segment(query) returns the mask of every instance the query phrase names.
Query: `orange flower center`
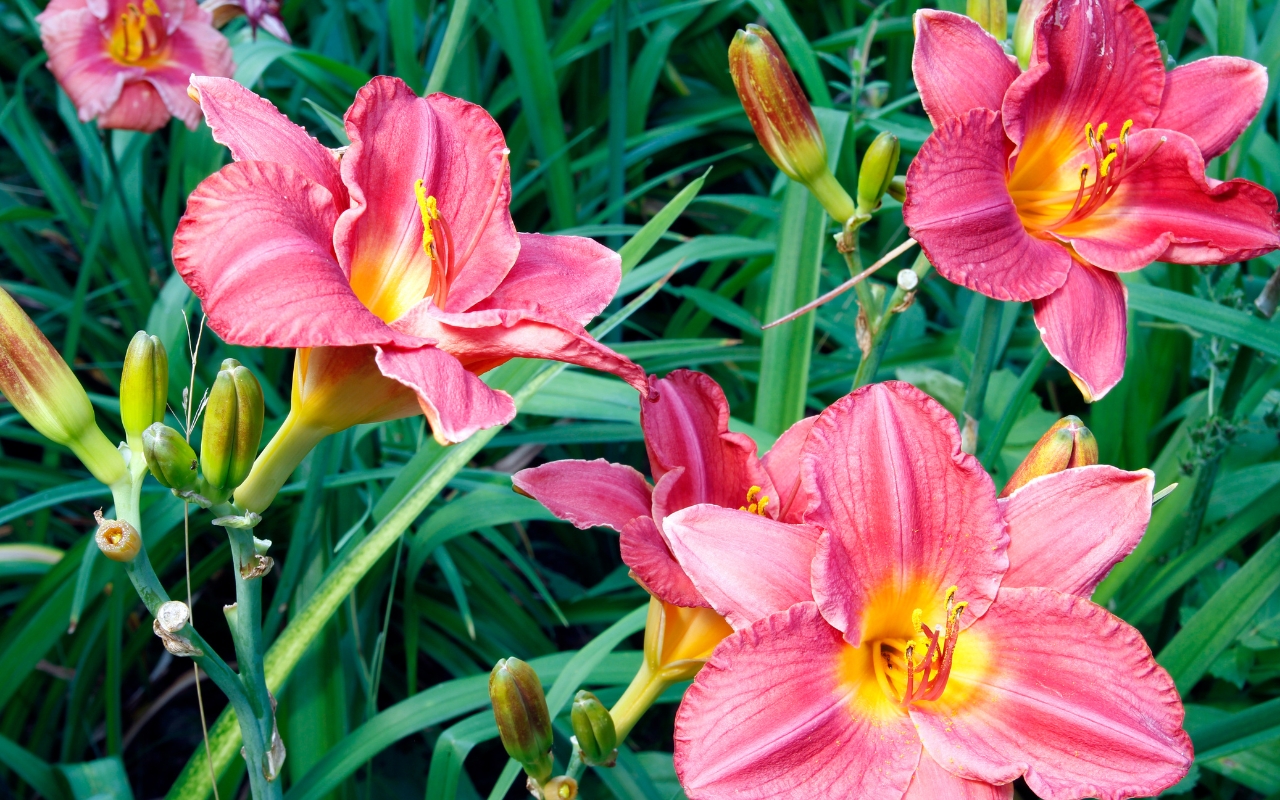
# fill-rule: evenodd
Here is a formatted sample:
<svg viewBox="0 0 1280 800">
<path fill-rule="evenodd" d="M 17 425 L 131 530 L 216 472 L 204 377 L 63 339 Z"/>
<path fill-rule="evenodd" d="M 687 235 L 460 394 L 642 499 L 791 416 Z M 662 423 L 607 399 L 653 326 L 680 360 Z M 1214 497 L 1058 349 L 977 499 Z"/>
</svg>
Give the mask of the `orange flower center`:
<svg viewBox="0 0 1280 800">
<path fill-rule="evenodd" d="M 132 1 L 120 15 L 113 29 L 108 49 L 111 56 L 119 62 L 131 66 L 148 66 L 162 59 L 166 51 L 167 37 L 163 22 L 163 15 L 155 0 L 143 0 L 141 9 Z"/>
<path fill-rule="evenodd" d="M 1131 119 L 1125 121 L 1116 140 L 1108 141 L 1106 134 L 1109 123 L 1103 122 L 1095 128 L 1090 122 L 1085 127 L 1086 149 L 1064 163 L 1048 158 L 1056 143 L 1041 143 L 1036 152 L 1023 153 L 1010 178 L 1010 191 L 1025 228 L 1034 235 L 1046 235 L 1086 219 L 1113 197 L 1125 178 L 1144 165 L 1166 140 L 1162 137 L 1158 143 L 1139 158 L 1131 153 L 1128 139 L 1133 123 Z"/>
<path fill-rule="evenodd" d="M 960 617 L 968 604 L 964 602 L 956 603 L 954 599 L 957 588 L 953 585 L 946 593 L 946 609 L 944 622 L 936 631 L 922 622 L 923 611 L 918 608 L 913 611 L 911 622 L 915 635 L 913 639 L 882 639 L 871 643 L 871 655 L 877 681 L 886 697 L 904 709 L 913 703 L 940 699 L 946 688 L 960 631 Z"/>
</svg>

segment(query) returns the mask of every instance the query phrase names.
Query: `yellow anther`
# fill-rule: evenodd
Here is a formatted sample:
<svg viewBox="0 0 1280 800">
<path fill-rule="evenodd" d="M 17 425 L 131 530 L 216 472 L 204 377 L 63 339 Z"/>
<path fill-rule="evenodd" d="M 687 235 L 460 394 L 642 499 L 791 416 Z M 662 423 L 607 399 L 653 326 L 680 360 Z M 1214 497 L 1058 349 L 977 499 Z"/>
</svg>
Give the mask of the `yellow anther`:
<svg viewBox="0 0 1280 800">
<path fill-rule="evenodd" d="M 956 604 L 951 613 L 951 622 L 959 618 L 959 617 L 967 607 L 967 601 L 963 601 Z"/>
<path fill-rule="evenodd" d="M 1117 158 L 1117 153 L 1113 151 L 1104 157 L 1100 166 L 1100 174 L 1103 178 L 1107 176 L 1110 165 Z"/>
<path fill-rule="evenodd" d="M 1085 130 L 1088 143 L 1092 148 L 1096 143 L 1096 138 L 1094 129 L 1091 123 L 1086 123 Z"/>
<path fill-rule="evenodd" d="M 749 489 L 746 496 L 747 503 L 754 503 L 757 497 L 762 490 L 760 486 L 753 485 Z"/>
<path fill-rule="evenodd" d="M 755 503 L 751 503 L 747 508 L 748 513 L 757 514 L 758 512 L 758 505 Z"/>
<path fill-rule="evenodd" d="M 144 0 L 143 9 L 146 15 L 158 17 L 162 16 L 162 13 L 155 0 Z"/>
<path fill-rule="evenodd" d="M 1098 126 L 1097 131 L 1097 138 L 1101 141 L 1105 141 L 1105 133 L 1108 127 L 1108 123 L 1104 122 Z"/>
<path fill-rule="evenodd" d="M 431 222 L 440 218 L 435 197 L 426 195 L 424 181 L 418 178 L 414 188 L 424 227 L 423 238 L 423 248 L 426 253 L 434 258 L 434 234 Z"/>
<path fill-rule="evenodd" d="M 1089 166 L 1085 165 L 1081 167 L 1080 174 L 1080 179 L 1082 183 L 1086 179 L 1089 172 Z"/>
<path fill-rule="evenodd" d="M 1113 153 L 1117 151 L 1118 147 L 1117 142 L 1111 142 L 1108 146 L 1109 152 Z"/>
<path fill-rule="evenodd" d="M 762 516 L 766 515 L 765 514 L 765 509 L 769 501 L 769 496 L 761 496 L 760 500 L 759 500 L 757 513 Z"/>
<path fill-rule="evenodd" d="M 1123 125 L 1121 131 L 1119 138 L 1122 143 L 1126 143 L 1127 136 L 1133 125 L 1133 120 L 1128 118 Z"/>
<path fill-rule="evenodd" d="M 913 631 L 918 635 L 923 635 L 922 626 L 922 609 L 918 608 L 913 610 L 911 618 L 911 623 Z"/>
</svg>

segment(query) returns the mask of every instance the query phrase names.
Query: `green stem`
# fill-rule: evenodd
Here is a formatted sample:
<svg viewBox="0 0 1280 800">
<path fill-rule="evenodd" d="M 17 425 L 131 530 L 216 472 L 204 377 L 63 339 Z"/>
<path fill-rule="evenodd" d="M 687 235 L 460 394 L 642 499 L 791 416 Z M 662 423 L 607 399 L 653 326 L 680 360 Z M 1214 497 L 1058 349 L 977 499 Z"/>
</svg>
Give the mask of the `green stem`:
<svg viewBox="0 0 1280 800">
<path fill-rule="evenodd" d="M 880 314 L 875 325 L 870 328 L 871 346 L 868 353 L 864 354 L 855 374 L 853 389 L 857 389 L 874 381 L 880 363 L 889 341 L 891 332 L 901 311 L 906 309 L 910 295 L 916 290 L 906 290 L 899 284 L 886 304 L 884 313 Z M 932 268 L 922 250 L 917 256 L 910 269 L 914 272 L 917 282 L 922 281 Z"/>
<path fill-rule="evenodd" d="M 627 689 L 610 712 L 614 722 L 618 741 L 623 742 L 643 715 L 671 684 L 652 671 L 646 660 Z"/>
<path fill-rule="evenodd" d="M 992 371 L 1002 314 L 1002 307 L 1000 303 L 978 294 L 973 301 L 982 303 L 982 322 L 969 381 L 966 387 L 961 424 L 968 425 L 971 419 L 975 425 L 981 420 L 990 376 Z M 972 445 L 976 447 L 976 437 Z"/>
<path fill-rule="evenodd" d="M 1050 358 L 1047 348 L 1042 343 L 1023 373 L 1001 417 L 999 424 L 982 456 L 982 466 L 990 471 L 1011 430 L 1025 399 L 1042 373 Z"/>
</svg>

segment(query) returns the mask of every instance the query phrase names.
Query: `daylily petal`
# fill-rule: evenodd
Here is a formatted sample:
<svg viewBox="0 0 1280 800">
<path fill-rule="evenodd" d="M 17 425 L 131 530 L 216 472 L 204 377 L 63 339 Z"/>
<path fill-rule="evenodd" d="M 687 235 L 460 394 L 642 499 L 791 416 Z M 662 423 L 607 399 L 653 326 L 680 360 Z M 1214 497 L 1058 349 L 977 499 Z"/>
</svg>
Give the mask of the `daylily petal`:
<svg viewBox="0 0 1280 800">
<path fill-rule="evenodd" d="M 36 17 L 43 45 L 48 57 L 48 67 L 77 108 L 79 119 L 86 122 L 109 110 L 117 103 L 126 82 L 139 79 L 144 73 L 143 68 L 123 66 L 114 61 L 107 52 L 99 26 L 99 20 L 82 0 L 55 0 Z"/>
<path fill-rule="evenodd" d="M 1056 360 L 1067 369 L 1090 402 L 1101 399 L 1122 379 L 1125 365 L 1127 336 L 1127 293 L 1123 284 L 1114 274 L 1075 261 L 1063 287 L 1045 298 L 1033 302 L 1036 324 L 1046 347 Z"/>
<path fill-rule="evenodd" d="M 337 214 L 330 193 L 289 166 L 265 162 L 241 162 L 228 165 L 202 182 L 191 195 L 174 237 L 173 261 L 185 281 L 201 299 L 211 328 L 229 343 L 256 346 L 284 347 L 343 346 L 413 340 L 388 328 L 356 299 L 332 253 L 330 236 Z"/>
<path fill-rule="evenodd" d="M 148 133 L 162 128 L 170 119 L 171 111 L 153 85 L 145 79 L 125 84 L 120 94 L 112 106 L 97 117 L 99 126 L 103 128 L 113 129 L 134 130 Z"/>
<path fill-rule="evenodd" d="M 680 510 L 663 520 L 663 530 L 672 552 L 699 592 L 738 631 L 769 615 L 802 602 L 812 601 L 810 570 L 819 534 L 812 526 L 784 524 L 753 513 L 704 504 Z"/>
<path fill-rule="evenodd" d="M 480 374 L 516 357 L 552 359 L 615 374 L 644 394 L 649 390 L 645 374 L 641 367 L 595 340 L 581 325 L 564 315 L 549 309 L 497 309 L 451 313 L 442 311 L 428 298 L 394 324 L 395 329 L 437 342 L 440 347 L 455 356 L 471 371 Z"/>
<path fill-rule="evenodd" d="M 932 398 L 909 384 L 893 381 L 859 388 L 824 411 L 814 426 L 802 457 L 804 480 L 820 498 L 804 518 L 825 530 L 813 566 L 813 592 L 826 618 L 854 645 L 880 638 L 912 637 L 912 609 L 922 608 L 926 624 L 945 616 L 945 595 L 949 586 L 957 586 L 956 600 L 967 602 L 969 611 L 979 617 L 995 597 L 1007 565 L 1008 534 L 997 505 L 994 485 L 975 457 L 962 453 L 959 432 L 951 414 Z"/>
<path fill-rule="evenodd" d="M 756 454 L 755 443 L 746 435 L 730 432 L 728 428 L 729 406 L 722 389 L 710 376 L 687 370 L 676 370 L 663 379 L 652 381 L 650 399 L 641 401 L 641 420 L 653 477 L 659 481 L 671 470 L 684 468 L 683 477 L 663 493 L 663 503 L 655 505 L 655 511 L 663 514 L 703 502 L 736 509 L 747 504 L 746 495 L 752 486 L 759 486 L 772 504 L 777 502 L 768 475 Z M 769 505 L 765 513 L 775 514 Z"/>
<path fill-rule="evenodd" d="M 620 540 L 621 556 L 636 578 L 648 591 L 666 603 L 687 608 L 710 607 L 671 553 L 666 540 L 653 519 L 648 516 L 640 516 L 632 520 L 624 526 Z"/>
<path fill-rule="evenodd" d="M 491 388 L 461 365 L 455 357 L 434 346 L 404 347 L 388 345 L 377 347 L 377 365 L 383 374 L 398 381 L 414 390 L 435 438 L 443 444 L 462 442 L 479 430 L 510 422 L 515 417 L 516 409 L 513 399 L 505 392 Z"/>
<path fill-rule="evenodd" d="M 916 40 L 912 63 L 912 70 L 924 109 L 936 127 L 947 119 L 960 116 L 973 109 L 983 108 L 999 112 L 1007 88 L 1021 73 L 1016 59 L 1005 53 L 1000 43 L 970 18 L 952 12 L 924 9 L 914 15 Z"/>
<path fill-rule="evenodd" d="M 520 246 L 508 209 L 510 194 L 505 145 L 500 128 L 481 107 L 441 95 L 421 99 L 399 79 L 380 75 L 361 88 L 346 116 L 346 128 L 352 143 L 342 160 L 341 173 L 350 193 L 352 207 L 341 216 L 334 237 L 338 256 L 356 291 L 383 319 L 395 320 L 427 294 L 432 272 L 431 258 L 423 248 L 423 219 L 415 193 L 416 180 L 424 181 L 424 195 L 434 197 L 441 217 L 450 229 L 453 268 L 448 275 L 449 293 L 444 306 L 451 311 L 463 311 L 495 290 L 515 262 Z"/>
<path fill-rule="evenodd" d="M 338 161 L 333 154 L 300 126 L 293 123 L 270 102 L 233 80 L 225 78 L 196 76 L 191 78 L 190 85 L 198 94 L 200 107 L 216 141 L 228 147 L 235 161 L 270 161 L 292 166 L 310 180 L 328 189 L 334 197 L 339 211 L 346 208 L 348 201 L 347 189 L 339 174 Z"/>
<path fill-rule="evenodd" d="M 919 765 L 908 789 L 902 800 L 1013 800 L 1013 784 L 994 785 L 983 782 L 966 780 L 953 775 L 938 764 L 926 751 L 922 751 Z"/>
<path fill-rule="evenodd" d="M 898 798 L 906 790 L 918 762 L 921 746 L 906 716 L 886 700 L 869 669 L 849 669 L 852 663 L 869 658 L 869 654 L 849 647 L 809 602 L 765 618 L 723 640 L 685 695 L 677 715 L 675 737 L 675 768 L 689 800 L 760 800 L 801 796 L 819 798 Z"/>
<path fill-rule="evenodd" d="M 192 130 L 197 127 L 201 118 L 201 109 L 188 95 L 189 81 L 193 75 L 211 76 L 228 78 L 234 74 L 235 66 L 227 39 L 213 27 L 211 15 L 192 2 L 183 15 L 181 23 L 169 36 L 169 55 L 166 61 L 148 69 L 147 80 L 153 85 L 170 112 Z"/>
<path fill-rule="evenodd" d="M 1170 129 L 1186 134 L 1196 141 L 1206 161 L 1224 153 L 1255 117 L 1266 95 L 1268 79 L 1267 72 L 1262 65 L 1248 59 L 1225 56 L 1211 56 L 1177 67 L 1167 74 L 1160 112 L 1152 127 Z"/>
<path fill-rule="evenodd" d="M 1070 469 L 1033 480 L 999 502 L 1009 527 L 1009 569 L 1002 581 L 1000 589 L 1039 586 L 1087 598 L 1112 567 L 1131 552 L 1143 536 L 1150 519 L 1154 474 L 1148 470 L 1129 472 L 1102 464 Z"/>
<path fill-rule="evenodd" d="M 1075 800 L 1084 796 L 1106 800 L 1154 796 L 1183 777 L 1192 763 L 1191 741 L 1182 729 L 1183 709 L 1172 679 L 1154 660 L 1140 633 L 1102 608 L 1084 599 L 1043 588 L 1002 589 L 998 600 L 985 615 L 959 636 L 947 688 L 939 701 L 912 705 L 911 716 L 929 754 L 956 774 L 992 783 L 1008 783 L 1020 775 L 1043 800 Z"/>
<path fill-rule="evenodd" d="M 1012 146 L 1006 137 L 998 113 L 977 108 L 943 123 L 926 141 L 908 169 L 903 216 L 907 226 L 939 273 L 949 280 L 996 299 L 1024 301 L 1046 296 L 1064 283 L 1072 259 L 1063 246 L 1027 234 L 1006 184 L 1007 158 Z"/>
<path fill-rule="evenodd" d="M 551 309 L 585 325 L 603 311 L 616 293 L 621 280 L 620 257 L 612 250 L 586 237 L 521 233 L 519 256 L 502 282 L 491 295 L 475 304 L 470 310 L 537 308 Z"/>
<path fill-rule="evenodd" d="M 415 416 L 422 412 L 415 392 L 395 379 L 385 376 L 378 366 L 374 346 L 353 346 L 301 348 L 296 351 L 291 411 L 297 412 L 309 427 L 328 432 L 337 432 L 357 424 L 364 424 Z"/>
<path fill-rule="evenodd" d="M 1087 218 L 1059 229 L 1054 235 L 1067 242 L 1089 263 L 1114 271 L 1137 270 L 1156 259 L 1195 264 L 1231 263 L 1257 257 L 1280 247 L 1280 223 L 1277 219 L 1277 200 L 1269 190 L 1243 179 L 1211 183 L 1205 178 L 1203 158 L 1196 143 L 1189 136 L 1166 130 L 1145 130 L 1130 137 L 1130 159 L 1151 156 L 1121 182 L 1115 194 Z"/>
<path fill-rule="evenodd" d="M 807 437 L 817 419 L 816 414 L 795 423 L 777 439 L 772 448 L 762 457 L 762 463 L 778 495 L 775 501 L 779 520 L 785 522 L 800 522 L 812 499 L 801 479 L 800 456 Z"/>
<path fill-rule="evenodd" d="M 619 532 L 634 518 L 649 515 L 652 490 L 642 475 L 632 467 L 599 459 L 590 461 L 566 459 L 519 471 L 512 476 L 512 482 L 518 491 L 533 498 L 548 508 L 552 513 L 582 529 L 600 526 L 609 527 Z"/>
<path fill-rule="evenodd" d="M 1150 127 L 1159 112 L 1166 72 L 1153 29 L 1145 11 L 1130 0 L 1051 0 L 1037 20 L 1035 35 L 1036 57 L 1032 66 L 1012 83 L 1001 108 L 1008 137 L 1020 148 L 1013 186 L 1018 189 L 1021 177 L 1033 187 L 1040 184 L 1045 170 L 1055 170 L 1067 155 L 1085 147 L 1085 124 L 1108 123 L 1115 131 L 1130 118 L 1138 130 Z"/>
</svg>

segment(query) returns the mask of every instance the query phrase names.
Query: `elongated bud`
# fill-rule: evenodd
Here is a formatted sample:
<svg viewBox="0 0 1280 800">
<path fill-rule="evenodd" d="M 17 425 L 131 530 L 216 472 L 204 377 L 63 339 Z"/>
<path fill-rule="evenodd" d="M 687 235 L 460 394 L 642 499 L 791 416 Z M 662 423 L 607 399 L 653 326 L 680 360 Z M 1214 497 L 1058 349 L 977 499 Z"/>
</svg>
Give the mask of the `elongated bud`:
<svg viewBox="0 0 1280 800">
<path fill-rule="evenodd" d="M 583 690 L 575 695 L 571 711 L 571 724 L 584 760 L 589 766 L 612 766 L 616 757 L 617 734 L 614 722 L 608 710 L 593 693 Z"/>
<path fill-rule="evenodd" d="M 215 489 L 227 491 L 239 486 L 249 474 L 257 454 L 263 427 L 263 398 L 260 384 L 250 371 L 233 359 L 225 359 L 211 390 L 206 408 L 201 444 L 201 466 L 206 483 Z"/>
<path fill-rule="evenodd" d="M 540 679 L 528 664 L 516 658 L 500 659 L 490 673 L 489 692 L 501 740 L 508 754 L 522 765 L 529 776 L 541 784 L 551 777 L 553 763 L 550 751 L 553 741 L 550 717 Z"/>
<path fill-rule="evenodd" d="M 578 784 L 573 778 L 563 774 L 544 784 L 542 788 L 542 795 L 545 800 L 574 800 L 578 795 Z"/>
<path fill-rule="evenodd" d="M 985 30 L 1002 43 L 1008 37 L 1007 28 L 1007 19 L 1008 13 L 1006 0 L 967 0 L 966 14 L 977 22 Z"/>
<path fill-rule="evenodd" d="M 825 142 L 813 111 L 782 51 L 773 37 L 764 27 L 749 25 L 737 32 L 729 48 L 729 60 L 731 75 L 741 101 L 761 145 L 776 165 L 790 178 L 806 185 L 833 218 L 843 223 L 854 214 L 854 204 L 848 194 L 835 179 L 828 166 Z"/>
<path fill-rule="evenodd" d="M 110 560 L 126 563 L 132 561 L 141 549 L 141 538 L 137 530 L 127 521 L 105 519 L 100 509 L 94 512 L 94 517 L 98 525 L 94 540 L 102 553 Z"/>
<path fill-rule="evenodd" d="M 1072 415 L 1063 418 L 1053 425 L 1033 447 L 1031 451 L 1013 474 L 1002 492 L 1001 497 L 1007 496 L 1035 478 L 1063 471 L 1070 468 L 1095 465 L 1100 461 L 1096 439 L 1078 417 Z"/>
<path fill-rule="evenodd" d="M 143 453 L 151 473 L 161 485 L 181 493 L 194 491 L 199 484 L 198 460 L 194 450 L 179 432 L 161 423 L 154 423 L 142 433 Z"/>
<path fill-rule="evenodd" d="M 38 432 L 53 442 L 69 447 L 98 481 L 111 485 L 125 476 L 124 459 L 97 426 L 89 397 L 63 359 L 31 319 L 8 293 L 0 288 L 0 390 L 23 418 Z"/>
<path fill-rule="evenodd" d="M 880 133 L 868 148 L 865 154 L 859 171 L 857 209 L 859 213 L 869 214 L 879 207 L 882 197 L 894 179 L 900 156 L 900 145 L 898 137 L 886 131 Z"/>
<path fill-rule="evenodd" d="M 1027 70 L 1034 50 L 1034 39 L 1035 23 L 1048 0 L 1022 0 L 1016 20 L 1013 36 L 1013 43 L 1014 53 L 1022 69 Z"/>
<path fill-rule="evenodd" d="M 141 433 L 152 424 L 163 421 L 167 405 L 168 379 L 168 360 L 166 350 L 158 338 L 139 330 L 130 342 L 125 358 L 120 388 L 121 418 L 131 450 L 141 452 Z"/>
</svg>

